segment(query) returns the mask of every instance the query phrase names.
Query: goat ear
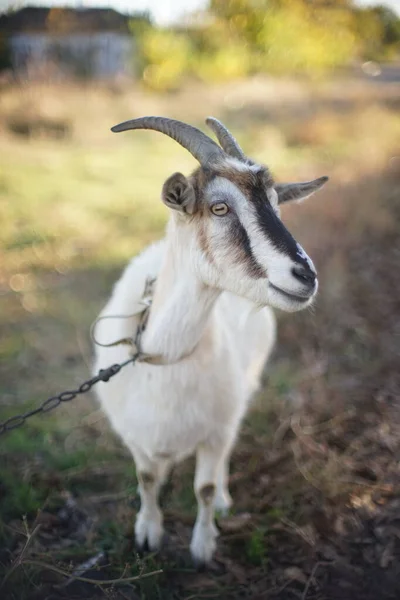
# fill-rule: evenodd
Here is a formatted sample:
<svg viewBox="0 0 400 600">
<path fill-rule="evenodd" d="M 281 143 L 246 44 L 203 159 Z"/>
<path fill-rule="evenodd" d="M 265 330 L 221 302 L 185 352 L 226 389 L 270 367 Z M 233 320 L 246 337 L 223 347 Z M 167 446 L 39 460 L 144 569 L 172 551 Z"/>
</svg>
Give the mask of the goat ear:
<svg viewBox="0 0 400 600">
<path fill-rule="evenodd" d="M 321 187 L 330 179 L 326 176 L 307 182 L 297 183 L 279 184 L 275 185 L 275 189 L 278 195 L 278 205 L 289 201 L 295 200 L 299 201 L 305 199 L 321 188 Z"/>
<path fill-rule="evenodd" d="M 179 211 L 183 213 L 193 215 L 196 209 L 196 201 L 195 192 L 193 186 L 183 174 L 177 172 L 168 178 L 164 184 L 162 190 L 162 201 L 170 208 Z"/>
</svg>

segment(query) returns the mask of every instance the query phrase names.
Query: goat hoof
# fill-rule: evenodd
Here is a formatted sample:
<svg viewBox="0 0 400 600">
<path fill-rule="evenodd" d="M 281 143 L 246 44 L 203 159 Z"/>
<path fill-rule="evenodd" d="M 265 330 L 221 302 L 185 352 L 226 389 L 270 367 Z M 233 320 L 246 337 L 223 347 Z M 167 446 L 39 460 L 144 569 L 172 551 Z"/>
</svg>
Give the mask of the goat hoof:
<svg viewBox="0 0 400 600">
<path fill-rule="evenodd" d="M 218 535 L 218 530 L 214 525 L 211 527 L 206 527 L 196 524 L 194 530 L 190 548 L 191 553 L 194 563 L 197 568 L 202 568 L 210 563 L 216 548 L 216 539 Z"/>
<path fill-rule="evenodd" d="M 136 545 L 140 550 L 157 551 L 161 546 L 163 535 L 163 530 L 161 517 L 150 520 L 144 517 L 139 513 L 136 520 L 135 527 L 135 539 Z"/>
</svg>

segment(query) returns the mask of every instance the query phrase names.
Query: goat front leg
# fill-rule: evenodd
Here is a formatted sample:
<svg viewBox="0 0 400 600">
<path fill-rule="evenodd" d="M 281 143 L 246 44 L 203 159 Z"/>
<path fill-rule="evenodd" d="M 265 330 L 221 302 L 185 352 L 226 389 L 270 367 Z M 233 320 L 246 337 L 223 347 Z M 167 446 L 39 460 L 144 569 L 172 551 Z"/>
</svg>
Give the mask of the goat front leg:
<svg viewBox="0 0 400 600">
<path fill-rule="evenodd" d="M 221 445 L 213 445 L 203 444 L 197 448 L 196 463 L 196 469 L 194 487 L 198 505 L 198 511 L 190 546 L 192 557 L 197 564 L 204 564 L 210 562 L 216 547 L 216 539 L 219 534 L 214 521 L 215 503 L 216 493 L 221 469 L 225 458 L 225 446 Z"/>
<path fill-rule="evenodd" d="M 135 537 L 136 545 L 140 548 L 145 548 L 146 544 L 151 551 L 158 550 L 161 545 L 163 534 L 163 518 L 158 501 L 159 492 L 165 476 L 165 469 L 156 462 L 147 457 L 144 453 L 137 448 L 130 448 L 135 461 L 138 480 L 141 503 L 140 511 L 137 515 L 135 525 Z"/>
</svg>

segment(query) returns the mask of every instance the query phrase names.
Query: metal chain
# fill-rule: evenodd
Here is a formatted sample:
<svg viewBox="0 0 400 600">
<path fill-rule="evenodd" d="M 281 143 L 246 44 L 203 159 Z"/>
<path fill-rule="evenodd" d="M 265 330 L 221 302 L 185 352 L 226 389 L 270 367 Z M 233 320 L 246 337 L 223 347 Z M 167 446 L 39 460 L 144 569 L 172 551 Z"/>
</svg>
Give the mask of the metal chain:
<svg viewBox="0 0 400 600">
<path fill-rule="evenodd" d="M 51 411 L 58 407 L 61 403 L 69 402 L 79 395 L 87 393 L 98 381 L 108 382 L 110 378 L 114 376 L 125 366 L 131 363 L 134 364 L 139 360 L 145 362 L 149 362 L 154 359 L 156 365 L 158 357 L 151 357 L 141 352 L 141 337 L 145 329 L 149 315 L 152 298 L 154 291 L 155 278 L 148 277 L 145 283 L 145 287 L 139 310 L 129 315 L 112 315 L 104 317 L 99 317 L 93 324 L 91 328 L 91 337 L 93 342 L 97 345 L 105 347 L 109 347 L 122 344 L 127 344 L 131 345 L 134 354 L 124 362 L 112 365 L 106 369 L 101 369 L 97 375 L 81 384 L 77 390 L 68 390 L 47 399 L 37 408 L 19 415 L 15 415 L 0 423 L 0 436 L 12 430 L 22 426 L 29 418 L 40 413 L 46 413 Z M 136 334 L 134 338 L 124 338 L 108 344 L 103 344 L 96 340 L 94 333 L 97 323 L 101 320 L 108 318 L 128 318 L 136 315 L 140 315 L 139 321 Z"/>
<path fill-rule="evenodd" d="M 108 382 L 110 378 L 116 375 L 122 368 L 131 363 L 134 364 L 140 356 L 140 352 L 137 353 L 124 362 L 114 364 L 106 369 L 101 369 L 97 375 L 81 384 L 78 389 L 65 391 L 55 396 L 48 398 L 37 408 L 22 414 L 12 416 L 0 424 L 0 436 L 23 425 L 29 418 L 40 413 L 46 413 L 51 411 L 58 407 L 61 403 L 69 402 L 79 395 L 87 393 L 92 387 L 100 381 Z"/>
</svg>

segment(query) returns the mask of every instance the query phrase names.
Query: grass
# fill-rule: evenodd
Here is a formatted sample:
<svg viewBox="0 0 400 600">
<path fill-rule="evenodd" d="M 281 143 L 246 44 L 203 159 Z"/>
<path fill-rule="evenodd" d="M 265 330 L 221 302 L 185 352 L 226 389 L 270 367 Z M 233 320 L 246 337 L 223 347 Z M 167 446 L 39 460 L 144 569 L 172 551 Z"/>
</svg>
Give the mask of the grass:
<svg viewBox="0 0 400 600">
<path fill-rule="evenodd" d="M 7 434 L 6 442 L 0 449 L 1 462 L 0 475 L 4 491 L 0 503 L 1 514 L 5 521 L 20 517 L 25 514 L 31 517 L 40 509 L 51 491 L 51 486 L 59 487 L 64 478 L 69 478 L 68 473 L 77 468 L 90 471 L 90 467 L 100 464 L 114 456 L 100 449 L 94 452 L 90 439 L 84 447 L 66 452 L 63 446 L 68 435 L 68 430 L 60 426 L 55 417 L 48 417 L 44 419 L 36 419 L 24 427 Z M 74 491 L 85 492 L 86 481 L 77 479 L 73 484 Z M 33 461 L 26 461 L 29 456 L 35 457 Z M 19 484 L 14 480 L 18 474 Z"/>
<path fill-rule="evenodd" d="M 246 545 L 246 556 L 248 560 L 252 565 L 259 566 L 266 566 L 268 559 L 268 549 L 267 542 L 265 538 L 265 531 L 261 528 L 257 528 L 259 529 L 253 531 Z"/>
<path fill-rule="evenodd" d="M 33 418 L 25 426 L 0 439 L 1 564 L 5 574 L 18 564 L 7 580 L 6 598 L 23 600 L 54 591 L 51 586 L 66 579 L 50 567 L 68 572 L 104 550 L 107 563 L 88 572 L 104 579 L 127 578 L 161 569 L 163 573 L 138 582 L 126 582 L 121 590 L 126 597 L 149 599 L 257 597 L 258 593 L 293 586 L 284 578 L 287 566 L 300 565 L 306 582 L 320 550 L 315 540 L 326 525 L 323 516 L 334 527 L 338 513 L 372 487 L 376 494 L 391 483 L 384 478 L 394 466 L 384 444 L 394 449 L 396 419 L 385 416 L 377 423 L 375 397 L 386 398 L 396 386 L 396 301 L 396 244 L 398 183 L 393 167 L 398 150 L 400 119 L 389 92 L 367 83 L 320 83 L 310 87 L 294 82 L 246 81 L 232 86 L 194 87 L 170 96 L 150 96 L 136 89 L 112 90 L 105 86 L 67 87 L 32 85 L 4 88 L 0 108 L 0 255 L 0 371 L 1 387 L 0 420 L 36 405 L 53 394 L 78 385 L 88 377 L 92 359 L 88 330 L 125 263 L 146 244 L 161 236 L 168 213 L 158 198 L 163 180 L 177 169 L 187 174 L 196 163 L 175 143 L 156 133 L 142 132 L 112 136 L 108 127 L 131 116 L 152 113 L 181 118 L 202 127 L 205 111 L 225 120 L 250 155 L 269 164 L 280 180 L 309 179 L 327 173 L 332 181 L 316 199 L 284 210 L 284 220 L 318 263 L 321 290 L 315 311 L 280 318 L 279 341 L 265 383 L 244 423 L 234 456 L 230 490 L 236 502 L 233 513 L 219 520 L 221 535 L 215 564 L 208 573 L 195 573 L 187 550 L 196 507 L 192 488 L 193 460 L 177 467 L 163 495 L 168 544 L 158 556 L 138 557 L 132 542 L 133 519 L 139 504 L 132 458 L 113 435 L 90 394 L 66 404 L 53 413 Z M 64 140 L 42 132 L 29 138 L 14 134 L 8 126 L 22 113 L 27 118 L 63 119 L 71 132 Z M 98 587 L 76 581 L 70 597 L 94 598 Z M 376 479 L 369 481 L 359 464 L 377 465 Z M 59 517 L 73 502 L 69 520 Z"/>
</svg>

